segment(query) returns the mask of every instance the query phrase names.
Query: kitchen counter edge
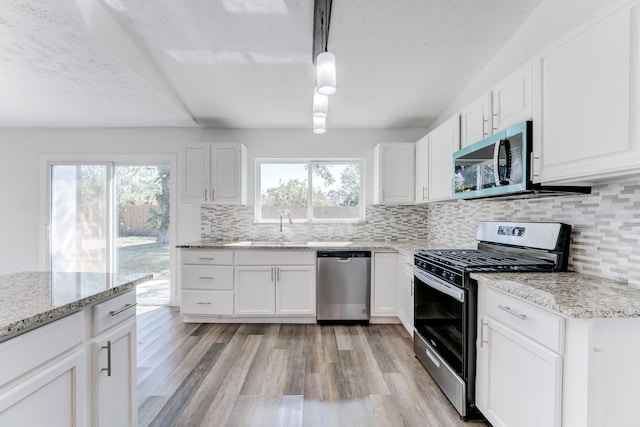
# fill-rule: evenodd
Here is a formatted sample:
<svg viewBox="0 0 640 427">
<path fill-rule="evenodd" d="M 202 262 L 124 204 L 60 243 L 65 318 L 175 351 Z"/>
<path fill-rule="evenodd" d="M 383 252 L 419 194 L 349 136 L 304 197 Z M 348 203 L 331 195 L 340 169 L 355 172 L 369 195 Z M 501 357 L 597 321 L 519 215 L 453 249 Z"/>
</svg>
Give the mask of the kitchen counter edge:
<svg viewBox="0 0 640 427">
<path fill-rule="evenodd" d="M 131 290 L 137 285 L 152 279 L 152 274 L 138 276 L 134 279 L 130 279 L 108 289 L 102 290 L 90 295 L 85 296 L 59 306 L 48 308 L 23 318 L 17 318 L 7 323 L 0 324 L 0 342 L 3 342 L 40 327 L 79 311 L 86 306 L 93 305 L 100 303 L 127 292 Z M 33 272 L 31 273 L 21 273 L 35 275 L 50 273 Z"/>
<path fill-rule="evenodd" d="M 631 318 L 640 317 L 640 287 L 610 279 L 573 272 L 543 273 L 471 273 L 471 278 L 477 281 L 479 286 L 487 286 L 521 298 L 531 303 L 571 318 Z"/>
</svg>

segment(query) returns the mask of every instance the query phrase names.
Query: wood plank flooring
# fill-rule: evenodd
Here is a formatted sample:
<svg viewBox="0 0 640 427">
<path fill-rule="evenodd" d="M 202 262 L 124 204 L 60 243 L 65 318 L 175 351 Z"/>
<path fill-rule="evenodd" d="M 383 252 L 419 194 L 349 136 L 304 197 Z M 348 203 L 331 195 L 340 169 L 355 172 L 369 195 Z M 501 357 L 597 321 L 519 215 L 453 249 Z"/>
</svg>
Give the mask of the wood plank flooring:
<svg viewBox="0 0 640 427">
<path fill-rule="evenodd" d="M 464 423 L 414 356 L 411 338 L 400 325 L 374 325 L 366 326 L 267 324 L 183 324 L 177 308 L 159 307 L 140 311 L 138 315 L 138 412 L 139 426 L 430 426 L 438 427 L 457 426 L 475 427 L 488 425 L 482 422 Z"/>
</svg>

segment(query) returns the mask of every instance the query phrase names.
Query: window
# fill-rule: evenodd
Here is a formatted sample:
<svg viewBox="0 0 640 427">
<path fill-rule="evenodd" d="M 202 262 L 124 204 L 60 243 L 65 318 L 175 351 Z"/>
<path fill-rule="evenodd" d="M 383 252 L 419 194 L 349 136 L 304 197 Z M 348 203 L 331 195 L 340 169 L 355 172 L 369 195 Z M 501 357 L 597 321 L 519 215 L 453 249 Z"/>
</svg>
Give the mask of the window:
<svg viewBox="0 0 640 427">
<path fill-rule="evenodd" d="M 256 221 L 267 221 L 279 220 L 282 209 L 288 209 L 295 221 L 358 221 L 364 218 L 362 190 L 363 160 L 331 160 L 327 161 L 293 160 L 275 160 L 257 159 Z"/>
</svg>

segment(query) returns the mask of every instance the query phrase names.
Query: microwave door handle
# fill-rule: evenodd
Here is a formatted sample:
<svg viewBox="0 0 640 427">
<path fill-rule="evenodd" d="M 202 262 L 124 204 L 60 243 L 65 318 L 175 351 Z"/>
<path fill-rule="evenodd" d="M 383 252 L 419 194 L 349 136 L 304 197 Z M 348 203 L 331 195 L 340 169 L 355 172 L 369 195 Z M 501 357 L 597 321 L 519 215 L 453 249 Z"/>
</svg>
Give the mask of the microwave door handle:
<svg viewBox="0 0 640 427">
<path fill-rule="evenodd" d="M 510 183 L 511 173 L 511 155 L 510 144 L 508 139 L 504 139 L 497 142 L 494 147 L 494 162 L 495 180 L 496 186 L 508 185 Z M 499 165 L 499 160 L 500 150 L 504 145 L 505 151 L 506 162 L 505 167 L 505 176 L 503 177 L 500 170 Z"/>
</svg>

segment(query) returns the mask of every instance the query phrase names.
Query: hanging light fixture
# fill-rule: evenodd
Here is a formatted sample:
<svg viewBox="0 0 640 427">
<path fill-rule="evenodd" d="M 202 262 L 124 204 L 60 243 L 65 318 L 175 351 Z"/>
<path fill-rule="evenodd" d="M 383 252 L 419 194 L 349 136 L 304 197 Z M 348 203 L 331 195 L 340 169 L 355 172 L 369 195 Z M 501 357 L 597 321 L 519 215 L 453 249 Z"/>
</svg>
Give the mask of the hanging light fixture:
<svg viewBox="0 0 640 427">
<path fill-rule="evenodd" d="M 317 85 L 314 89 L 313 102 L 313 117 L 326 118 L 328 114 L 328 96 L 320 93 L 318 90 Z"/>
<path fill-rule="evenodd" d="M 317 134 L 322 134 L 326 132 L 326 118 L 314 117 L 313 118 L 313 132 Z"/>
<path fill-rule="evenodd" d="M 313 132 L 317 134 L 321 134 L 326 132 L 326 120 L 328 113 L 328 96 L 336 92 L 336 76 L 335 55 L 327 50 L 331 8 L 332 0 L 314 0 L 314 26 L 313 49 L 313 59 L 316 65 L 316 74 L 317 84 L 314 89 L 313 104 Z"/>
<path fill-rule="evenodd" d="M 317 85 L 319 93 L 325 95 L 333 95 L 336 91 L 336 75 L 335 54 L 326 51 L 319 54 L 316 60 L 317 74 Z"/>
<path fill-rule="evenodd" d="M 318 92 L 324 95 L 330 95 L 336 92 L 336 70 L 335 55 L 327 50 L 330 24 L 331 6 L 331 0 L 315 0 L 314 33 L 314 57 L 316 64 L 317 82 Z"/>
</svg>

